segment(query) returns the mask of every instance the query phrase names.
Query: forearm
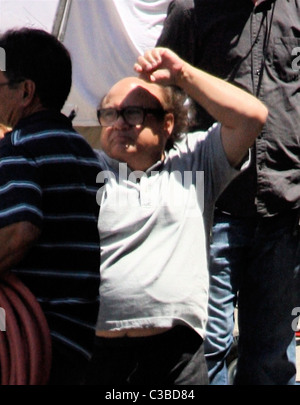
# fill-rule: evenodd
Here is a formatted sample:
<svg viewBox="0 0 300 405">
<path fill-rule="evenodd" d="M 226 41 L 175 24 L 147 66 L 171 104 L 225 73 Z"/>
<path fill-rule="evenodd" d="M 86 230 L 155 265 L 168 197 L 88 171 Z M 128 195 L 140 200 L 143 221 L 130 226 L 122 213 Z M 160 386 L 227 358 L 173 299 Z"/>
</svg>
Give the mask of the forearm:
<svg viewBox="0 0 300 405">
<path fill-rule="evenodd" d="M 166 85 L 176 85 L 179 87 L 206 110 L 214 119 L 222 124 L 221 135 L 225 152 L 231 165 L 235 166 L 240 163 L 248 149 L 255 141 L 267 119 L 268 111 L 262 102 L 252 95 L 223 80 L 209 74 L 199 69 L 184 61 L 173 52 L 164 48 L 156 48 L 145 53 L 145 55 L 138 58 L 138 61 L 135 65 L 135 70 L 143 77 L 151 82 Z"/>
<path fill-rule="evenodd" d="M 252 133 L 248 136 L 256 137 L 265 121 L 267 113 L 266 107 L 256 98 L 250 94 L 223 80 L 209 74 L 194 67 L 187 63 L 184 63 L 181 72 L 176 79 L 176 84 L 184 90 L 187 94 L 208 111 L 208 113 L 224 126 L 233 129 L 241 129 L 248 127 L 250 122 L 254 127 Z"/>
<path fill-rule="evenodd" d="M 256 138 L 260 133 L 268 115 L 268 111 L 262 102 L 252 95 L 225 81 L 213 76 L 194 67 L 187 63 L 184 63 L 180 73 L 177 77 L 176 84 L 183 89 L 186 93 L 207 110 L 207 112 L 222 124 L 221 133 L 224 149 L 230 164 L 234 167 L 240 164 L 247 151 L 253 144 Z"/>
<path fill-rule="evenodd" d="M 157 48 L 147 51 L 144 55 L 139 57 L 135 67 L 136 72 L 140 74 L 145 79 L 155 83 L 167 85 L 175 84 L 183 90 L 193 99 L 203 107 L 212 116 L 224 126 L 232 130 L 238 129 L 239 133 L 245 129 L 253 135 L 253 139 L 258 135 L 263 124 L 265 123 L 268 111 L 262 102 L 252 95 L 241 89 L 223 80 L 205 72 L 197 68 L 186 62 L 169 49 L 163 48 Z M 249 131 L 249 123 L 253 130 Z"/>
<path fill-rule="evenodd" d="M 39 228 L 28 222 L 18 222 L 20 223 L 13 224 L 0 229 L 0 274 L 5 272 L 10 269 L 21 261 L 34 242 L 39 238 L 40 232 Z"/>
</svg>

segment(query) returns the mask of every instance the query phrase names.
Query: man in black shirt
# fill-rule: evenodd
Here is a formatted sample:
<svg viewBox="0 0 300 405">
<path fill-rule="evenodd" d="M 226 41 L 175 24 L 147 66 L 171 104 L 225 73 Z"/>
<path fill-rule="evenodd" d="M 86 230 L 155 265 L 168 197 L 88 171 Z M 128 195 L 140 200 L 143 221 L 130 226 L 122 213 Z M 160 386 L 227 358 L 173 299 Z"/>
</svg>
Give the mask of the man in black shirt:
<svg viewBox="0 0 300 405">
<path fill-rule="evenodd" d="M 211 244 L 209 321 L 207 326 L 206 355 L 212 384 L 227 384 L 226 360 L 232 341 L 234 307 L 239 291 L 239 358 L 235 384 L 293 384 L 295 380 L 295 346 L 292 309 L 300 305 L 296 298 L 295 281 L 300 265 L 299 219 L 300 199 L 300 73 L 295 59 L 300 42 L 300 1 L 248 0 L 180 0 L 171 2 L 163 31 L 156 45 L 171 48 L 184 59 L 198 67 L 235 84 L 257 96 L 267 105 L 269 112 L 267 123 L 251 151 L 253 165 L 228 186 L 217 202 Z M 204 130 L 212 123 L 211 118 L 199 108 L 196 126 Z"/>
</svg>

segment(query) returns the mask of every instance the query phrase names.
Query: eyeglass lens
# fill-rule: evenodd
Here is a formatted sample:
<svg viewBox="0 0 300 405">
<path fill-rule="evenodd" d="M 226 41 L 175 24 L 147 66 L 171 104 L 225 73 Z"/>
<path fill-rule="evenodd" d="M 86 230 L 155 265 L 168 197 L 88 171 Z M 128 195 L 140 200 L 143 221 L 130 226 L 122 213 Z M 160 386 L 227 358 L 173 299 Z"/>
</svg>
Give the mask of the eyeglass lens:
<svg viewBox="0 0 300 405">
<path fill-rule="evenodd" d="M 114 124 L 121 115 L 126 123 L 133 126 L 142 124 L 144 120 L 145 113 L 143 108 L 139 107 L 128 107 L 121 110 L 111 108 L 107 109 L 102 109 L 98 110 L 98 115 L 99 121 L 102 126 L 109 126 Z"/>
</svg>

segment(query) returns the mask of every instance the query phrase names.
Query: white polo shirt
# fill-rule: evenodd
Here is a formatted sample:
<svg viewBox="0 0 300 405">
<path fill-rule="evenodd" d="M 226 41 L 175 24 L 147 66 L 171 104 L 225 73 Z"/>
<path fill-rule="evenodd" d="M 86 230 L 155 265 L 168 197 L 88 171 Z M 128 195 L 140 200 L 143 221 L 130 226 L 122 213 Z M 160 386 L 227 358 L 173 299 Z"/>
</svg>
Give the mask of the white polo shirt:
<svg viewBox="0 0 300 405">
<path fill-rule="evenodd" d="M 120 330 L 126 328 L 171 327 L 178 324 L 187 324 L 204 338 L 207 319 L 208 281 L 207 251 L 208 239 L 213 213 L 214 203 L 219 195 L 227 185 L 239 172 L 229 165 L 221 141 L 219 124 L 215 124 L 207 133 L 200 132 L 189 134 L 172 149 L 166 153 L 165 160 L 158 162 L 145 172 L 132 172 L 125 163 L 121 163 L 108 157 L 103 151 L 99 151 L 99 158 L 105 171 L 99 174 L 98 183 L 106 179 L 106 185 L 99 189 L 97 199 L 100 206 L 98 226 L 100 237 L 101 255 L 100 280 L 100 307 L 97 325 L 97 330 Z"/>
</svg>

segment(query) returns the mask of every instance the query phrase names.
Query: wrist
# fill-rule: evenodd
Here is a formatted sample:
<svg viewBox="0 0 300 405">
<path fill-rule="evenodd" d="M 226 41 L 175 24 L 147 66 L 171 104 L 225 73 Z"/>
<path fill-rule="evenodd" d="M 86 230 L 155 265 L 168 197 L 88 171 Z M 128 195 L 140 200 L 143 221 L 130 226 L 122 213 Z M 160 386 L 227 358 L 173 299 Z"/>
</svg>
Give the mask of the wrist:
<svg viewBox="0 0 300 405">
<path fill-rule="evenodd" d="M 175 77 L 174 84 L 179 87 L 183 89 L 184 89 L 185 85 L 188 81 L 190 76 L 190 71 L 191 65 L 188 64 L 190 63 L 184 62 L 183 62 L 181 67 L 178 71 Z"/>
</svg>

